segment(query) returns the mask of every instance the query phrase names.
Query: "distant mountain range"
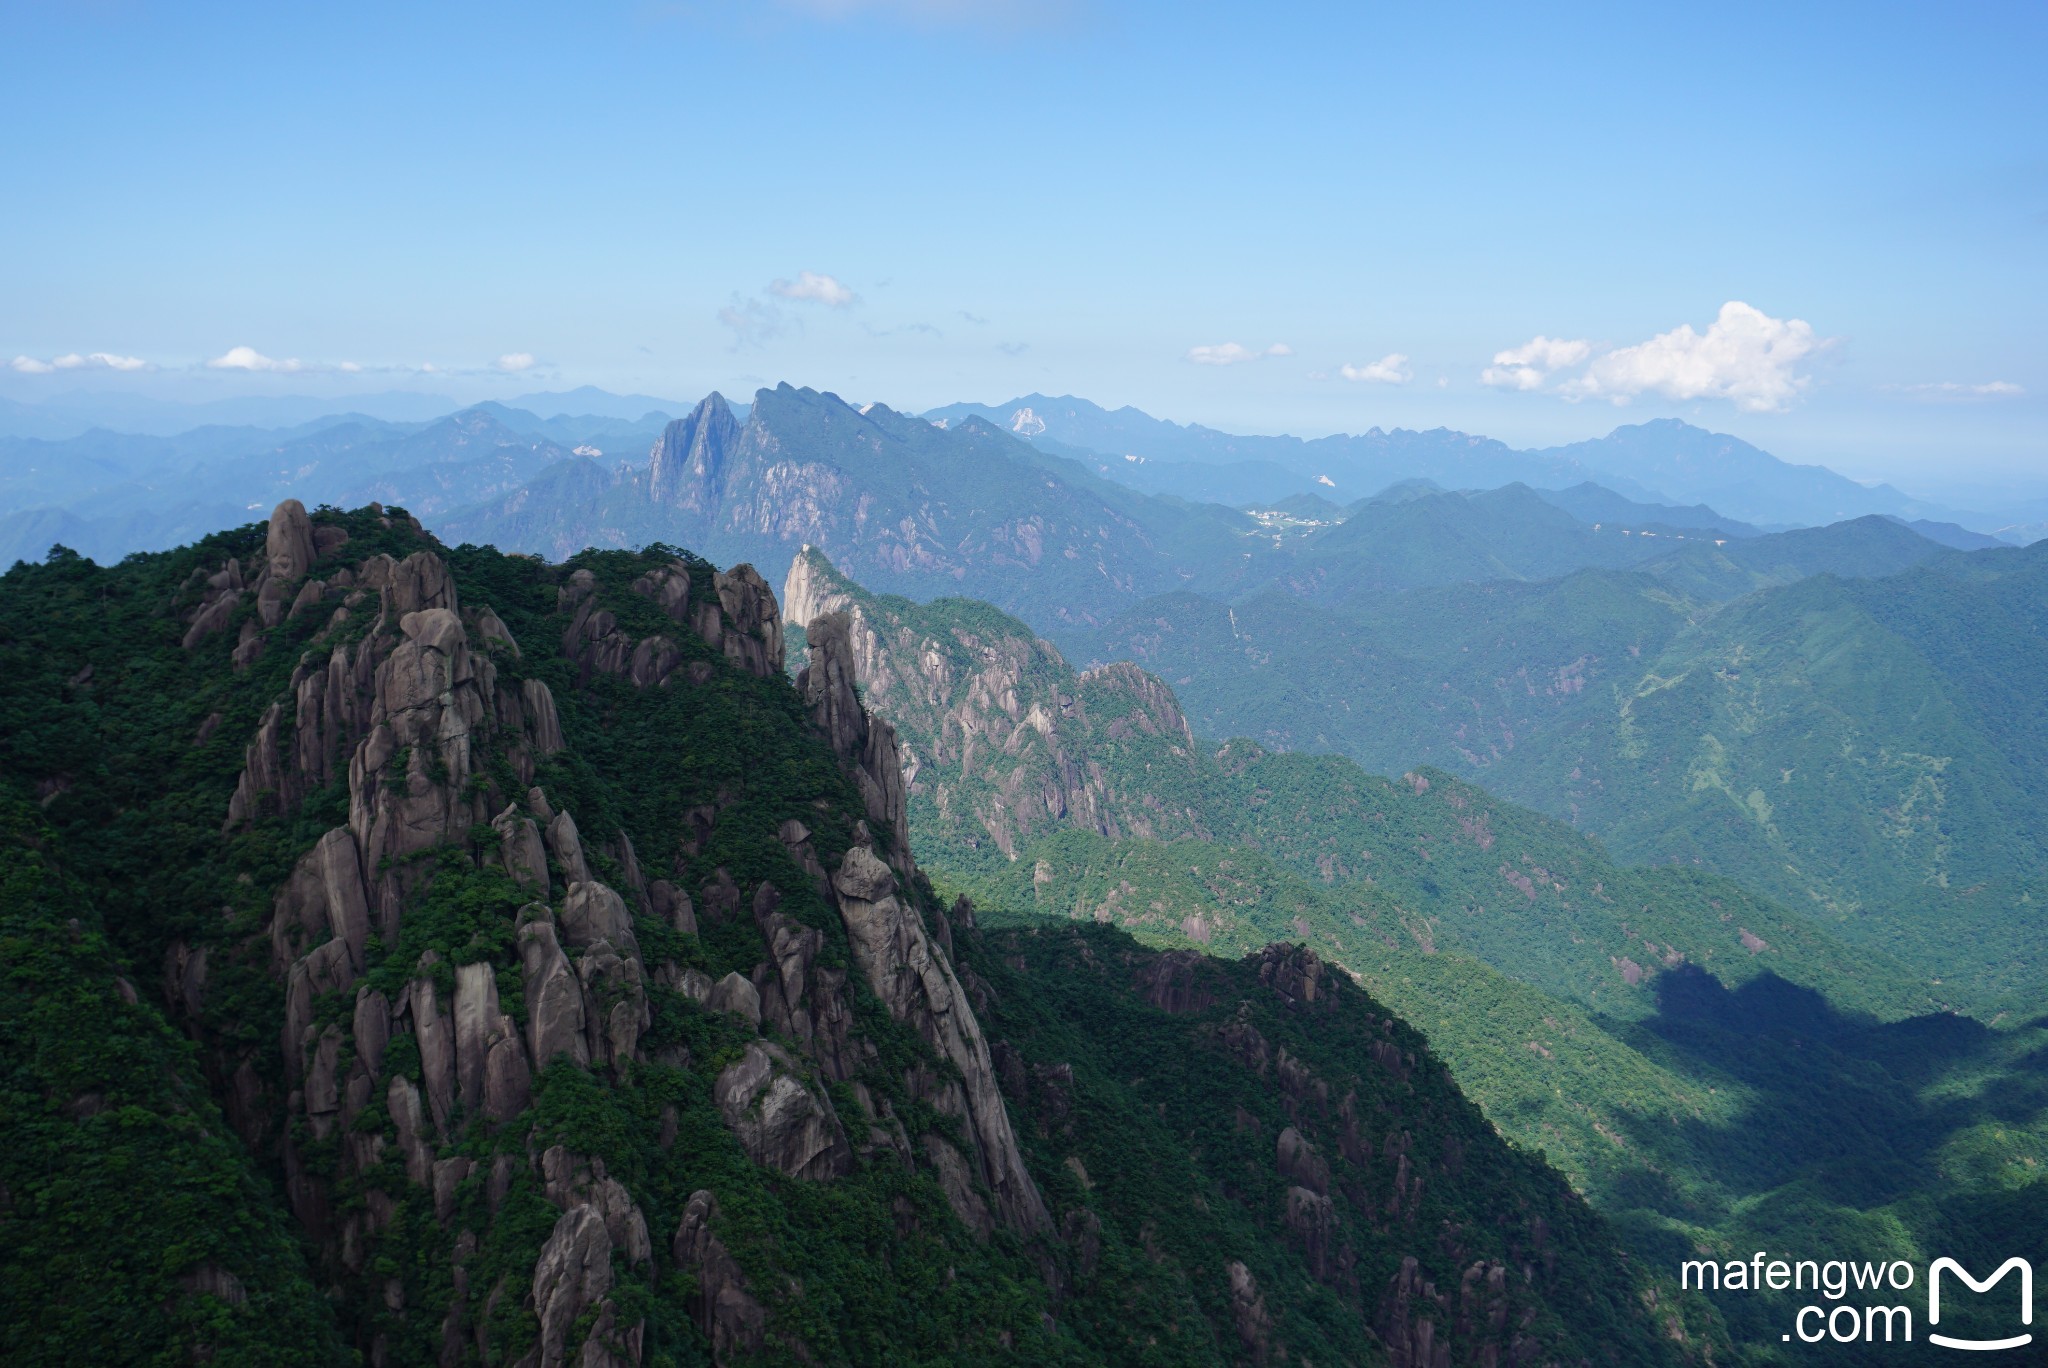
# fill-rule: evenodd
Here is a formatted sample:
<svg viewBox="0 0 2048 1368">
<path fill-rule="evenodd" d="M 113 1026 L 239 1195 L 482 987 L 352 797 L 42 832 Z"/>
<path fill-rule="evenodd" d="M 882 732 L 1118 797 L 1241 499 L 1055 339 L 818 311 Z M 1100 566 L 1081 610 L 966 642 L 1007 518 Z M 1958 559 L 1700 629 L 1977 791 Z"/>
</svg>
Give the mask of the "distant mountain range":
<svg viewBox="0 0 2048 1368">
<path fill-rule="evenodd" d="M 1972 519 L 1883 485 L 1865 486 L 1822 467 L 1789 464 L 1741 440 L 1668 419 L 1620 427 L 1606 437 L 1550 449 L 1519 451 L 1496 440 L 1441 428 L 1422 432 L 1398 429 L 1304 440 L 1287 436 L 1245 436 L 1160 420 L 1128 407 L 1112 411 L 1073 396 L 1032 394 L 1000 405 L 956 404 L 932 410 L 925 416 L 950 424 L 976 417 L 1056 452 L 1091 459 L 1097 473 L 1154 492 L 1237 503 L 1279 499 L 1295 493 L 1326 492 L 1339 499 L 1357 498 L 1405 478 L 1424 477 L 1450 489 L 1490 488 L 1514 482 L 1559 489 L 1590 481 L 1645 503 L 1707 503 L 1724 515 L 1763 525 L 1812 525 L 1875 513 L 1905 518 Z"/>
<path fill-rule="evenodd" d="M 164 549 L 238 521 L 284 497 L 340 505 L 379 499 L 431 516 L 522 485 L 556 464 L 587 456 L 641 454 L 670 419 L 664 412 L 645 413 L 639 422 L 599 416 L 542 418 L 530 411 L 488 403 L 426 421 L 395 421 L 362 414 L 335 415 L 290 427 L 208 426 L 165 437 L 96 430 L 60 439 L 0 437 L 0 563 L 41 558 L 54 542 L 108 562 L 134 551 Z"/>
</svg>

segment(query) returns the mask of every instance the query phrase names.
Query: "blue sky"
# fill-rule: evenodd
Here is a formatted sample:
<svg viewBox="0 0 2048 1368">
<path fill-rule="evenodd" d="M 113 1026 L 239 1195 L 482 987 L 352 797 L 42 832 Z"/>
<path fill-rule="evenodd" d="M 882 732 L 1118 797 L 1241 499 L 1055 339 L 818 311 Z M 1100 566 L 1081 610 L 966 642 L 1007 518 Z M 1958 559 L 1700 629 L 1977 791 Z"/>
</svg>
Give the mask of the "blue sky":
<svg viewBox="0 0 2048 1368">
<path fill-rule="evenodd" d="M 278 6 L 0 0 L 0 394 L 29 402 L 83 386 L 179 396 L 424 389 L 464 399 L 586 384 L 683 398 L 787 379 L 906 408 L 1061 391 L 1242 430 L 1306 432 L 1444 424 L 1536 444 L 1674 413 L 1783 454 L 1932 491 L 1955 479 L 2048 481 L 2048 80 L 2048 5 L 1616 7 L 1120 4 L 1097 0 L 811 0 L 560 5 Z"/>
</svg>

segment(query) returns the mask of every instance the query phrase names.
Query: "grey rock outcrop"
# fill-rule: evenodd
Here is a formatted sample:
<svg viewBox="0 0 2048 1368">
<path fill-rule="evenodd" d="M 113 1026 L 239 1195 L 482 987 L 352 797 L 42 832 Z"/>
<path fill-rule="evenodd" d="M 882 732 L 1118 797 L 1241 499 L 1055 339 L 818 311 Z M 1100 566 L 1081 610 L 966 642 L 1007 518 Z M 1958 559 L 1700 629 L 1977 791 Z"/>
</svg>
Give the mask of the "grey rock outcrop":
<svg viewBox="0 0 2048 1368">
<path fill-rule="evenodd" d="M 535 1069 L 544 1069 L 555 1057 L 566 1055 L 578 1064 L 589 1064 L 590 1058 L 586 1036 L 582 986 L 559 942 L 552 914 L 543 903 L 524 908 L 519 933 L 531 1060 Z"/>
<path fill-rule="evenodd" d="M 850 638 L 851 623 L 844 613 L 832 613 L 813 620 L 806 629 L 810 660 L 798 678 L 797 686 L 814 725 L 822 731 L 858 786 L 869 821 L 891 833 L 890 862 L 902 871 L 910 867 L 907 840 L 907 802 L 895 731 L 888 722 L 872 717 L 862 705 L 856 688 L 857 666 Z"/>
<path fill-rule="evenodd" d="M 842 1127 L 828 1100 L 800 1079 L 797 1064 L 780 1047 L 758 1039 L 748 1044 L 741 1058 L 726 1067 L 714 1084 L 714 1097 L 727 1125 L 753 1160 L 793 1177 L 816 1180 L 840 1177 L 850 1171 L 852 1155 Z"/>
<path fill-rule="evenodd" d="M 330 935 L 345 945 L 352 970 L 362 972 L 371 923 L 361 866 L 353 834 L 346 828 L 331 829 L 298 863 L 274 902 L 271 929 L 274 962 L 282 970 Z"/>
<path fill-rule="evenodd" d="M 704 399 L 687 417 L 668 424 L 650 453 L 648 472 L 650 498 L 656 503 L 695 512 L 709 512 L 715 510 L 717 494 L 723 484 L 725 468 L 741 430 L 723 397 L 715 392 Z"/>
<path fill-rule="evenodd" d="M 620 895 L 604 883 L 589 879 L 570 883 L 560 920 L 562 938 L 568 946 L 580 949 L 604 940 L 621 954 L 637 959 L 640 953 L 629 910 Z M 565 813 L 557 817 L 557 824 L 568 821 Z M 573 839 L 573 824 L 569 833 Z"/>
<path fill-rule="evenodd" d="M 917 913 L 898 898 L 895 874 L 866 848 L 855 845 L 847 851 L 830 883 L 858 966 L 893 1017 L 909 1024 L 958 1071 L 959 1082 L 932 1082 L 932 1104 L 959 1119 L 975 1144 L 979 1178 L 992 1195 L 997 1216 L 1007 1226 L 1029 1234 L 1051 1229 L 1050 1215 L 1024 1163 L 1000 1091 L 987 1043 L 971 1006 L 950 965 L 934 947 Z"/>
<path fill-rule="evenodd" d="M 761 678 L 775 678 L 784 672 L 784 648 L 781 613 L 772 589 L 752 565 L 743 563 L 715 575 L 714 582 L 718 603 L 730 625 L 713 642 L 735 665 Z"/>
<path fill-rule="evenodd" d="M 689 608 L 691 590 L 691 578 L 688 567 L 684 563 L 677 561 L 644 574 L 631 585 L 633 591 L 651 600 L 679 625 L 689 625 Z"/>
<path fill-rule="evenodd" d="M 266 538 L 266 551 L 270 580 L 281 586 L 297 580 L 309 571 L 316 557 L 312 525 L 306 509 L 299 500 L 287 498 L 277 505 L 269 520 Z"/>
<path fill-rule="evenodd" d="M 708 1190 L 699 1190 L 689 1197 L 670 1250 L 676 1267 L 693 1275 L 696 1288 L 690 1299 L 691 1314 L 700 1330 L 711 1343 L 714 1363 L 724 1363 L 737 1356 L 759 1353 L 765 1345 L 766 1307 L 749 1291 L 743 1272 L 711 1228 L 719 1215 L 716 1200 Z"/>
<path fill-rule="evenodd" d="M 584 854 L 577 825 L 568 811 L 561 811 L 548 823 L 546 838 L 548 847 L 563 874 L 564 880 L 570 887 L 589 881 L 591 876 Z"/>
<path fill-rule="evenodd" d="M 509 805 L 491 822 L 500 839 L 499 857 L 508 875 L 544 896 L 550 884 L 546 853 L 538 825 L 514 805 Z"/>
</svg>

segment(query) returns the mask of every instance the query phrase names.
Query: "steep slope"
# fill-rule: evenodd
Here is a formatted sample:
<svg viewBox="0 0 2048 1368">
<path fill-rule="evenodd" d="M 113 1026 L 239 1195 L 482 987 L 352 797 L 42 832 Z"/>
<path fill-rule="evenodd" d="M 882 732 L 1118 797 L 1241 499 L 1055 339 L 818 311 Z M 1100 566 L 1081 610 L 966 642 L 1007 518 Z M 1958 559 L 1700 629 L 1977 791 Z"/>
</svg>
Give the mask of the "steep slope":
<svg viewBox="0 0 2048 1368">
<path fill-rule="evenodd" d="M 1818 988 L 1843 1006 L 1893 1015 L 1934 1004 L 1925 987 L 1877 957 L 1855 955 L 1807 923 L 1725 881 L 1685 872 L 1615 866 L 1592 842 L 1560 823 L 1507 805 L 1440 772 L 1416 772 L 1392 782 L 1336 757 L 1273 753 L 1240 741 L 1217 752 L 1196 744 L 1169 688 L 1128 663 L 1079 674 L 1022 623 L 959 599 L 923 605 L 869 596 L 813 550 L 793 562 L 783 595 L 794 611 L 833 614 L 862 666 L 870 703 L 903 737 L 907 806 L 924 856 L 961 872 L 1008 871 L 1056 886 L 1076 867 L 1071 855 L 1031 874 L 1033 845 L 1059 832 L 1170 842 L 1180 838 L 1253 850 L 1289 874 L 1327 886 L 1356 885 L 1355 907 L 1403 939 L 1441 935 L 1520 979 L 1604 1013 L 1630 1018 L 1646 1010 L 1632 990 L 1678 962 L 1709 966 L 1735 987 L 1765 969 Z M 1139 904 L 1116 919 L 1201 940 L 1198 930 L 1152 916 Z"/>
<path fill-rule="evenodd" d="M 1601 836 L 1624 859 L 1694 864 L 1732 876 L 1944 980 L 1944 999 L 1971 1007 L 1991 1005 L 2029 980 L 2038 942 L 2030 912 L 2043 870 L 2040 703 L 2022 682 L 2039 676 L 2044 591 L 2030 551 L 1949 552 L 1888 521 L 1876 518 L 1678 552 L 1631 573 L 1583 572 L 1550 583 L 1452 586 L 1346 600 L 1337 611 L 1271 592 L 1223 606 L 1185 594 L 1143 604 L 1074 652 L 1082 660 L 1130 659 L 1159 674 L 1180 693 L 1197 734 L 1248 733 L 1272 748 L 1338 750 L 1384 772 L 1434 763 Z M 1674 583 L 1717 594 L 1762 581 L 1766 587 L 1719 607 L 1670 592 Z M 1802 573 L 1824 563 L 1888 570 L 1903 560 L 1920 565 L 1860 580 Z"/>
<path fill-rule="evenodd" d="M 2042 945 L 2036 908 L 2047 891 L 2048 837 L 2039 756 L 2048 721 L 2035 681 L 2048 658 L 2048 557 L 2014 549 L 1943 561 L 1889 579 L 1855 582 L 1821 576 L 1737 602 L 1647 656 L 1641 675 L 1588 695 L 1578 716 L 1507 757 L 1487 778 L 1503 795 L 1571 807 L 1577 821 L 1632 859 L 1701 863 L 1729 873 L 1943 978 L 1955 1000 L 1982 1006 L 2036 981 Z"/>
<path fill-rule="evenodd" d="M 2000 1030 L 1931 1010 L 1936 998 L 1883 955 L 1858 951 L 1728 882 L 1686 870 L 1623 868 L 1571 831 L 1432 770 L 1381 780 L 1335 758 L 1269 754 L 1249 743 L 1194 749 L 1160 684 L 1124 667 L 1125 717 L 1151 719 L 1152 729 L 1100 725 L 1111 716 L 1050 646 L 980 605 L 873 598 L 812 553 L 792 567 L 790 599 L 843 614 L 876 675 L 868 697 L 901 727 L 918 851 L 948 885 L 976 890 L 986 920 L 1111 922 L 1150 942 L 1232 954 L 1281 934 L 1302 938 L 1421 1028 L 1498 1127 L 1555 1158 L 1660 1261 L 1797 1243 L 1804 1256 L 1925 1258 L 1931 1244 L 2042 1250 L 2039 1236 L 2014 1236 L 2048 1207 L 2036 1170 L 2048 1155 L 2042 1022 Z M 1723 1304 L 1746 1360 L 1768 1361 L 1795 1302 L 1738 1298 Z M 1171 839 L 1144 838 L 1085 803 L 1054 804 L 1062 774 L 1083 774 L 1116 813 L 1174 813 Z M 980 748 L 947 744 L 955 717 Z"/>
<path fill-rule="evenodd" d="M 1142 496 L 977 422 L 950 431 L 875 404 L 858 410 L 830 395 L 784 385 L 760 392 L 743 424 L 716 394 L 663 432 L 644 467 L 620 472 L 607 487 L 566 498 L 560 489 L 527 490 L 439 521 L 447 535 L 562 556 L 585 544 L 635 546 L 656 541 L 696 546 L 719 558 L 779 564 L 803 544 L 818 545 L 885 588 L 915 594 L 969 591 L 1008 606 L 1092 624 L 1139 596 L 1191 582 L 1220 587 L 1243 579 L 1263 548 L 1243 514 Z"/>
<path fill-rule="evenodd" d="M 397 509 L 315 514 L 288 502 L 263 524 L 106 570 L 64 555 L 0 578 L 0 768 L 13 840 L 7 858 L 53 861 L 70 883 L 27 877 L 104 917 L 104 941 L 79 917 L 70 955 L 11 956 L 3 1016 L 6 1077 L 35 1100 L 10 1106 L 0 1276 L 9 1362 L 77 1362 L 77 1317 L 117 1308 L 109 1333 L 211 1352 L 211 1362 L 563 1363 L 1071 1361 L 1075 1363 L 1673 1361 L 1704 1351 L 1685 1319 L 1555 1174 L 1495 1136 L 1413 1034 L 1304 950 L 1277 948 L 1234 966 L 1169 961 L 1114 932 L 1022 942 L 977 931 L 971 906 L 939 907 L 905 846 L 905 797 L 894 731 L 859 702 L 851 635 L 815 629 L 795 687 L 785 677 L 780 607 L 757 575 L 672 553 L 587 552 L 560 568 L 471 546 L 449 551 Z M 54 1232 L 113 1222 L 106 1189 L 49 1184 L 61 1148 L 110 1144 L 166 1132 L 136 1174 L 173 1173 L 124 1197 L 130 1247 L 182 1220 L 143 1268 L 109 1262 L 87 1299 L 51 1283 L 67 1267 L 30 1258 Z M 65 935 L 9 873 L 8 934 Z M 285 1212 L 307 1248 L 299 1266 L 279 1252 Z"/>
</svg>

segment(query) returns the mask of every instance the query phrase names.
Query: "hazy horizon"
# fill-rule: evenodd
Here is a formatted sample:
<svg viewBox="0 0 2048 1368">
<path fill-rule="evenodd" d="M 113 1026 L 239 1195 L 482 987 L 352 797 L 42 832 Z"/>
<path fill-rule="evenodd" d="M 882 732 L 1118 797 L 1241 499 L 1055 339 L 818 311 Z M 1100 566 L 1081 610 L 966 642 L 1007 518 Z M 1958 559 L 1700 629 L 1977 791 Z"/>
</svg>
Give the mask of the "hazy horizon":
<svg viewBox="0 0 2048 1368">
<path fill-rule="evenodd" d="M 353 15 L 196 13 L 139 3 L 66 10 L 0 5 L 0 110 L 39 136 L 10 142 L 0 164 L 29 212 L 0 224 L 0 249 L 19 264 L 0 297 L 0 397 L 37 404 L 83 384 L 182 400 L 307 391 L 334 398 L 417 386 L 465 402 L 585 384 L 648 394 L 740 393 L 783 379 L 912 410 L 1044 391 L 1245 433 L 1448 427 L 1542 447 L 1665 415 L 1738 436 L 1788 460 L 1929 490 L 2037 479 L 2048 372 L 2028 301 L 2041 296 L 2048 213 L 2037 155 L 2048 99 L 2023 72 L 2048 23 L 2037 7 L 1993 6 L 1965 25 L 1922 10 L 1757 12 L 1757 23 L 1618 11 L 1562 19 L 1497 6 L 1477 16 L 1373 15 L 1320 6 L 1276 16 L 1143 5 L 945 0 L 792 0 L 777 5 L 625 5 L 570 19 L 531 8 Z"/>
</svg>

